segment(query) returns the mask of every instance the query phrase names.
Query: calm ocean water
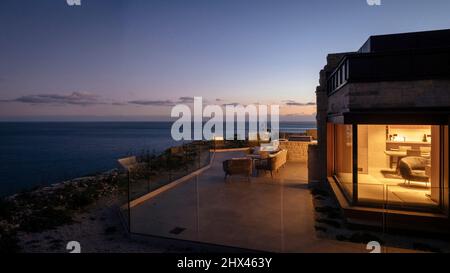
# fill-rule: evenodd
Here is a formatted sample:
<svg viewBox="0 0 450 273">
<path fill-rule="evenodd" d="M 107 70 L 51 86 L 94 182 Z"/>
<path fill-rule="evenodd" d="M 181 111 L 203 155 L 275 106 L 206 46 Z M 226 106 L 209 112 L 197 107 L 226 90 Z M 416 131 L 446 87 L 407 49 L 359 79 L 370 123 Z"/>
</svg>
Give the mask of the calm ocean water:
<svg viewBox="0 0 450 273">
<path fill-rule="evenodd" d="M 173 140 L 170 135 L 171 122 L 73 122 L 67 123 L 57 122 L 53 123 L 49 122 L 43 123 L 32 122 L 28 123 L 0 123 L 0 195 L 4 196 L 25 189 L 41 185 L 46 185 L 65 180 L 111 169 L 117 167 L 117 158 L 133 154 L 140 154 L 144 151 L 159 152 L 173 145 L 182 144 Z M 287 123 L 280 123 L 280 131 L 289 132 L 301 132 L 308 128 L 315 128 L 315 122 L 291 122 Z"/>
</svg>

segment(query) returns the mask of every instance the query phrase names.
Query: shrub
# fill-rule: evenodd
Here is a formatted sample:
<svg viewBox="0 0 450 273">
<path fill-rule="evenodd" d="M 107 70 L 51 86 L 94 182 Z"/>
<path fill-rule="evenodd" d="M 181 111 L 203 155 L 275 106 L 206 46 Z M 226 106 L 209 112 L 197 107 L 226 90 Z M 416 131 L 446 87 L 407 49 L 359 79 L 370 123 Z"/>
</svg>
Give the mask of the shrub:
<svg viewBox="0 0 450 273">
<path fill-rule="evenodd" d="M 63 209 L 58 209 L 50 207 L 47 207 L 40 210 L 33 211 L 33 213 L 24 219 L 20 225 L 20 230 L 28 232 L 39 232 L 50 229 L 53 229 L 59 226 L 72 223 L 72 219 L 70 211 Z"/>
<path fill-rule="evenodd" d="M 67 208 L 69 209 L 78 210 L 83 208 L 91 204 L 95 201 L 96 197 L 93 193 L 87 190 L 85 191 L 78 192 L 72 195 L 67 204 Z"/>
</svg>

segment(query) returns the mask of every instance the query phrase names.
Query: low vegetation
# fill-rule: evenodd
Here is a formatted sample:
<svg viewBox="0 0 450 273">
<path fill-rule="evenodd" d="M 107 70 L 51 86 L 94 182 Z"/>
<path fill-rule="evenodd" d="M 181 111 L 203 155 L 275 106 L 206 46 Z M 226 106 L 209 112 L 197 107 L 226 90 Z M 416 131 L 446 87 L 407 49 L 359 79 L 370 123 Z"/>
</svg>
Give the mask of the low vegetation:
<svg viewBox="0 0 450 273">
<path fill-rule="evenodd" d="M 124 184 L 125 180 L 121 179 L 117 171 L 112 171 L 107 173 L 91 177 L 81 178 L 47 187 L 42 188 L 26 192 L 22 192 L 7 198 L 3 198 L 0 202 L 0 253 L 8 253 L 20 251 L 17 238 L 17 232 L 28 232 L 33 233 L 55 228 L 59 226 L 72 223 L 74 215 L 93 203 L 100 197 L 112 194 L 116 194 L 124 191 L 126 185 Z"/>
<path fill-rule="evenodd" d="M 18 232 L 37 233 L 56 228 L 60 226 L 73 223 L 74 216 L 102 197 L 115 194 L 122 198 L 125 203 L 128 187 L 128 180 L 126 175 L 116 170 L 87 177 L 75 179 L 50 186 L 37 188 L 32 190 L 24 191 L 9 197 L 0 199 L 0 253 L 20 252 L 19 242 L 17 236 Z M 141 180 L 146 181 L 155 180 L 159 176 L 166 176 L 170 177 L 178 172 L 186 173 L 205 165 L 209 162 L 209 149 L 219 148 L 214 146 L 214 142 L 197 141 L 178 147 L 172 147 L 157 156 L 154 152 L 144 151 L 138 156 L 139 166 L 131 174 L 133 181 Z M 220 148 L 240 148 L 252 146 L 248 141 L 226 141 L 221 144 Z M 104 231 L 108 233 L 114 232 L 111 228 Z M 155 183 L 156 187 L 163 185 Z"/>
<path fill-rule="evenodd" d="M 75 214 L 81 212 L 100 198 L 115 194 L 122 198 L 125 203 L 128 186 L 127 176 L 114 169 L 106 173 L 75 179 L 50 186 L 37 188 L 33 190 L 24 191 L 9 197 L 0 199 L 0 253 L 20 252 L 17 236 L 17 232 L 37 233 L 47 230 L 54 229 L 60 226 L 73 223 Z M 150 177 L 186 168 L 190 165 L 203 163 L 198 161 L 201 151 L 209 151 L 210 143 L 204 142 L 196 142 L 179 147 L 173 147 L 158 155 L 148 152 L 143 152 L 138 158 L 141 163 L 139 168 L 132 172 L 133 178 L 144 178 L 148 181 Z M 109 228 L 106 232 L 113 232 Z"/>
</svg>

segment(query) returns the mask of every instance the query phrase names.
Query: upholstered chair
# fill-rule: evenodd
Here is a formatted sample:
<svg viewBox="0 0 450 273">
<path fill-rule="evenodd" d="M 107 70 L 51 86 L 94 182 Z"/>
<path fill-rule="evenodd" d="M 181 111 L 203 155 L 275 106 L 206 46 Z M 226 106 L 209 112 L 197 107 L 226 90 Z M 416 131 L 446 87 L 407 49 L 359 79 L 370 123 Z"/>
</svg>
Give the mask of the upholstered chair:
<svg viewBox="0 0 450 273">
<path fill-rule="evenodd" d="M 401 159 L 399 163 L 399 170 L 402 177 L 409 185 L 411 181 L 424 182 L 428 185 L 429 180 L 429 176 L 426 175 L 425 170 L 426 166 L 429 165 L 429 160 L 425 158 L 421 157 L 413 156 L 409 156 Z"/>
</svg>

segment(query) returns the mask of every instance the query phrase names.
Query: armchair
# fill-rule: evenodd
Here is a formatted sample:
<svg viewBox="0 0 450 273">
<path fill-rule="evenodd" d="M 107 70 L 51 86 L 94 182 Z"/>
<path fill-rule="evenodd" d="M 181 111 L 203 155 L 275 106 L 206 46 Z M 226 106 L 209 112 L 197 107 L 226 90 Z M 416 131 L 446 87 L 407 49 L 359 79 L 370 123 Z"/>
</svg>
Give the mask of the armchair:
<svg viewBox="0 0 450 273">
<path fill-rule="evenodd" d="M 426 166 L 429 165 L 429 160 L 425 158 L 421 157 L 412 156 L 408 156 L 401 159 L 399 163 L 399 170 L 401 175 L 404 180 L 410 184 L 410 181 L 425 182 L 427 186 L 429 181 L 429 176 L 425 173 Z"/>
<path fill-rule="evenodd" d="M 232 158 L 234 159 L 227 160 L 223 162 L 223 169 L 225 173 L 225 179 L 229 176 L 239 174 L 247 176 L 249 180 L 252 173 L 252 159 L 248 158 Z"/>
</svg>

